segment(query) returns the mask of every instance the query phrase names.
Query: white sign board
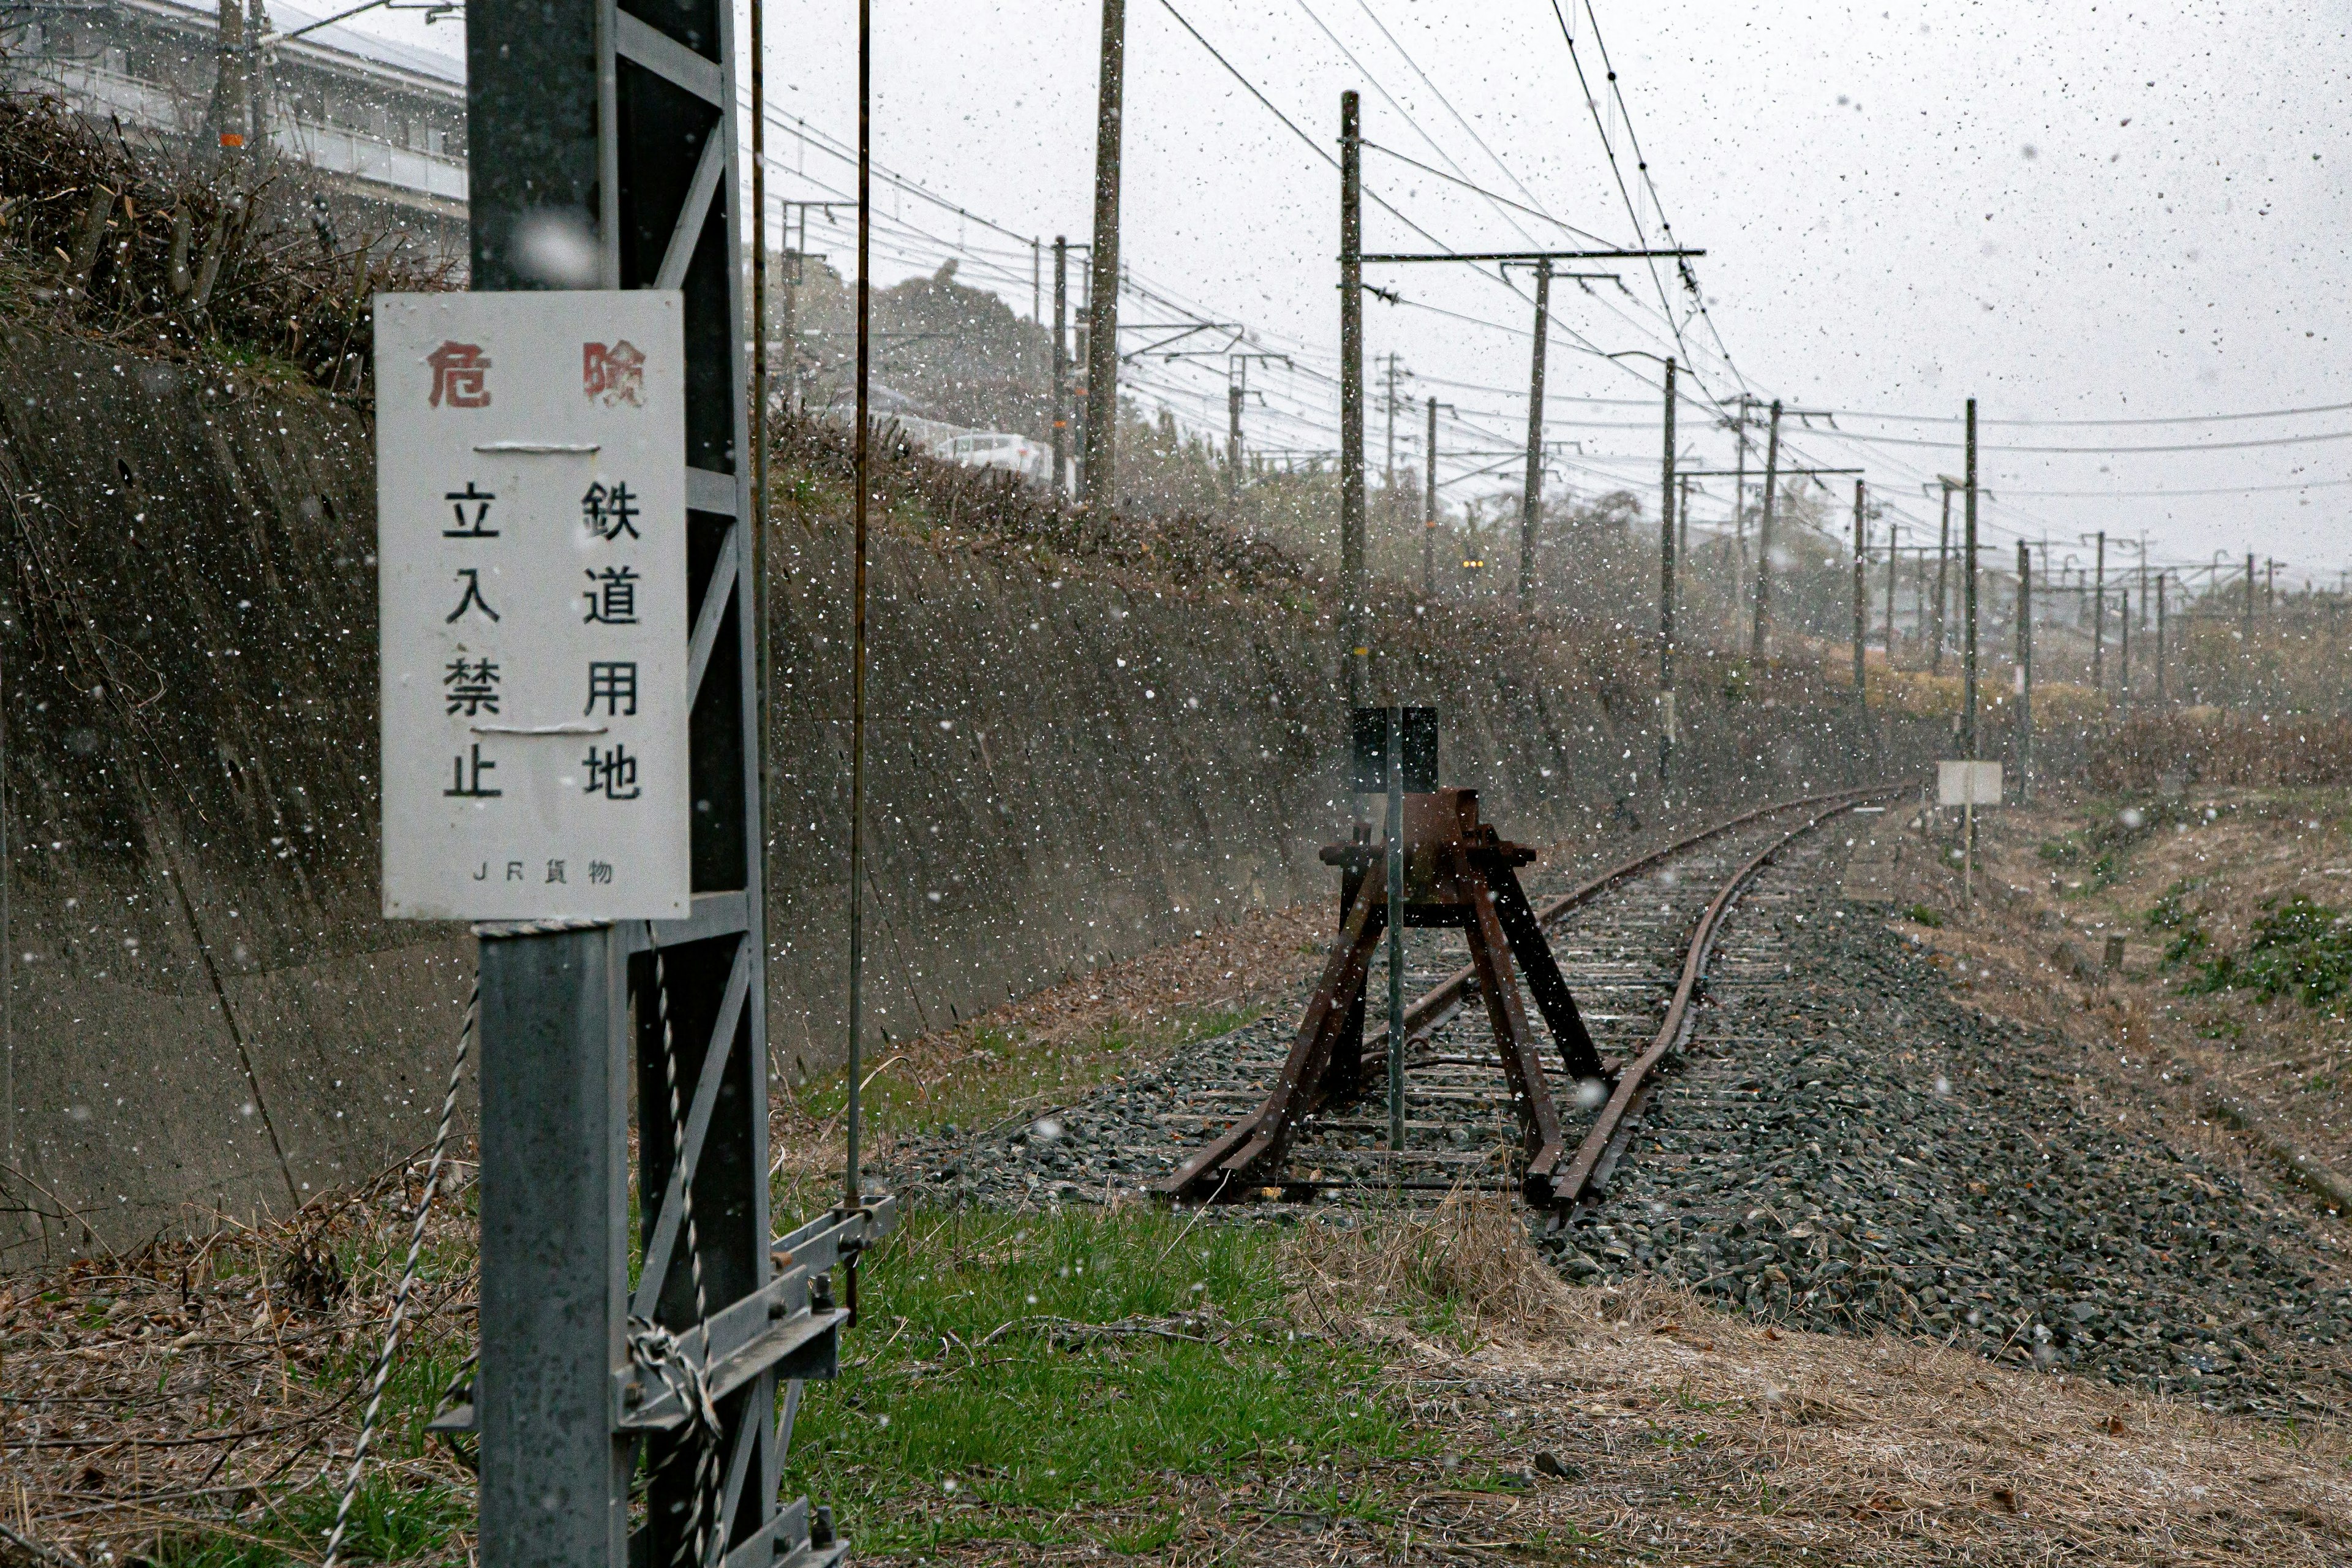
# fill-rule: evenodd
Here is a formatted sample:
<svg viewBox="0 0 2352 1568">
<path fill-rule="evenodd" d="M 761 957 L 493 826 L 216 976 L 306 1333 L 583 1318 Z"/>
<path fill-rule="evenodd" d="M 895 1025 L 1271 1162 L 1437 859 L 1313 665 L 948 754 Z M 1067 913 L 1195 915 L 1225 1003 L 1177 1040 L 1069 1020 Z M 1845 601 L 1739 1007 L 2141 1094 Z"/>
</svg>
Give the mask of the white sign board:
<svg viewBox="0 0 2352 1568">
<path fill-rule="evenodd" d="M 378 479 L 383 906 L 389 918 L 491 920 L 679 918 L 690 911 L 684 346 L 677 291 L 378 294 L 374 308 Z"/>
<path fill-rule="evenodd" d="M 1938 805 L 1944 806 L 1995 806 L 2003 803 L 2002 765 L 1994 762 L 1940 761 L 1937 762 Z"/>
</svg>

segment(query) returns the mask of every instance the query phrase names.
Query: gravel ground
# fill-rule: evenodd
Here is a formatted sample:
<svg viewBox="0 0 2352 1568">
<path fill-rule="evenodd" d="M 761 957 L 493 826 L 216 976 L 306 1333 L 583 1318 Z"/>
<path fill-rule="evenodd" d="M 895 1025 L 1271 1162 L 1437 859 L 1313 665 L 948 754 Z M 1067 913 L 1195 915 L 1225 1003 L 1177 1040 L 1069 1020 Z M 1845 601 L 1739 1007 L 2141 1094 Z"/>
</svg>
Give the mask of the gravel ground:
<svg viewBox="0 0 2352 1568">
<path fill-rule="evenodd" d="M 1716 968 L 1711 1005 L 1683 1067 L 1664 1081 L 1609 1194 L 1543 1242 L 1570 1279 L 1599 1284 L 1644 1271 L 1750 1314 L 1814 1330 L 1885 1327 L 1974 1348 L 2013 1363 L 2064 1368 L 2195 1398 L 2213 1408 L 2253 1414 L 2346 1413 L 2352 1394 L 2352 1274 L 2295 1205 L 2144 1134 L 2107 1135 L 2069 1093 L 2081 1055 L 2060 1039 L 1991 1019 L 1964 1005 L 1948 976 L 1867 911 L 1818 885 L 1764 918 L 1737 919 Z"/>
<path fill-rule="evenodd" d="M 2289 1200 L 2147 1135 L 2108 1136 L 2069 1092 L 2082 1057 L 2058 1038 L 1989 1018 L 1965 1005 L 1952 981 L 1871 911 L 1835 892 L 1836 857 L 1807 854 L 1769 870 L 1727 927 L 1691 1052 L 1663 1080 L 1607 1192 L 1542 1234 L 1541 1247 L 1570 1282 L 1601 1286 L 1644 1274 L 1760 1319 L 1825 1331 L 1885 1328 L 2003 1360 L 2189 1396 L 2215 1409 L 2273 1415 L 2352 1414 L 2352 1271 Z M 1236 1090 L 1236 1062 L 1279 1058 L 1296 1026 L 1295 1005 L 1038 1117 L 902 1142 L 890 1179 L 914 1201 L 1007 1206 L 1109 1202 L 1167 1173 L 1197 1145 L 1200 1127 L 1247 1110 Z M 1435 946 L 1413 954 L 1416 980 L 1447 966 Z M 1654 932 L 1663 967 L 1679 938 Z"/>
</svg>

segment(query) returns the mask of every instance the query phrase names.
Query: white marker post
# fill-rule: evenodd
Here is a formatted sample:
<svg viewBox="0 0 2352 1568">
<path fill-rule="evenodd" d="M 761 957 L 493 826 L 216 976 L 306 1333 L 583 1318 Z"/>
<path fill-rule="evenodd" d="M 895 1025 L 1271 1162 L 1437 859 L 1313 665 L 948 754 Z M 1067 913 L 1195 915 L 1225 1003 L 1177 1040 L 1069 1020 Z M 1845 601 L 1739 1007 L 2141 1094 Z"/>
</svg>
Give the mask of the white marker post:
<svg viewBox="0 0 2352 1568">
<path fill-rule="evenodd" d="M 690 912 L 684 346 L 677 291 L 378 294 L 375 300 L 383 907 L 387 918 L 488 921 L 679 919 Z"/>
<path fill-rule="evenodd" d="M 1937 761 L 1938 805 L 1960 805 L 1964 812 L 1964 910 L 1972 910 L 1973 852 L 1973 816 L 1977 805 L 1999 805 L 2003 799 L 2002 767 L 1998 762 Z"/>
</svg>

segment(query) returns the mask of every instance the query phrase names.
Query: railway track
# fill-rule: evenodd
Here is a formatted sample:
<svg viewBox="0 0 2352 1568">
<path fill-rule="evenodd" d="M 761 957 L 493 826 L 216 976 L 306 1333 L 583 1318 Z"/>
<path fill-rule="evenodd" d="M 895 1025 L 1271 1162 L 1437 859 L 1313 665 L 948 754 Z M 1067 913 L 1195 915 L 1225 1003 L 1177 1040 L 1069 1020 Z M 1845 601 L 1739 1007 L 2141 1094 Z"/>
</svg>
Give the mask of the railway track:
<svg viewBox="0 0 2352 1568">
<path fill-rule="evenodd" d="M 1303 1199 L 1370 1189 L 1407 1195 L 1488 1187 L 1522 1192 L 1551 1205 L 1574 1205 L 1604 1186 L 1639 1118 L 1660 1067 L 1688 1037 L 1706 969 L 1730 910 L 1743 900 L 1769 902 L 1777 895 L 1750 886 L 1774 860 L 1819 851 L 1809 840 L 1825 823 L 1889 795 L 1884 787 L 1775 804 L 1691 835 L 1533 903 L 1601 1054 L 1601 1074 L 1578 1079 L 1560 1049 L 1538 1053 L 1567 1152 L 1553 1171 L 1528 1175 L 1528 1151 L 1489 1009 L 1482 1005 L 1465 934 L 1452 928 L 1408 930 L 1406 989 L 1418 996 L 1406 1013 L 1404 1146 L 1391 1149 L 1384 1118 L 1386 1029 L 1367 1036 L 1365 1081 L 1353 1100 L 1323 1105 L 1297 1119 L 1277 1169 L 1254 1168 L 1238 1184 L 1218 1177 L 1215 1163 L 1270 1114 L 1287 1054 L 1282 1032 L 1260 1030 L 1238 1039 L 1223 1082 L 1202 1082 L 1158 1117 L 1165 1132 L 1150 1145 L 1156 1158 L 1169 1142 L 1204 1144 L 1161 1187 L 1221 1199 Z M 1385 990 L 1385 957 L 1375 962 L 1370 994 Z M 1539 984 L 1511 969 L 1512 983 L 1532 992 Z"/>
</svg>

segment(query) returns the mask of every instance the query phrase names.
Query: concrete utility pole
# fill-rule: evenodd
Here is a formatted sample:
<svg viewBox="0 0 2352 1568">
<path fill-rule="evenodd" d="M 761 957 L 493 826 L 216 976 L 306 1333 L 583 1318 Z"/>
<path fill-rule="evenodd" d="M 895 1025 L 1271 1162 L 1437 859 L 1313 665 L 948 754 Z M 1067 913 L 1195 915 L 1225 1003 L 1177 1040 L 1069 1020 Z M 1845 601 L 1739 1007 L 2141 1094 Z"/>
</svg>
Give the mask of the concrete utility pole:
<svg viewBox="0 0 2352 1568">
<path fill-rule="evenodd" d="M 1423 517 L 1423 591 L 1425 597 L 1434 597 L 1433 559 L 1434 536 L 1437 526 L 1436 499 L 1437 479 L 1437 401 L 1433 396 L 1427 399 L 1427 428 Z"/>
<path fill-rule="evenodd" d="M 1979 496 L 1977 399 L 1968 399 L 1966 416 L 1965 532 L 1964 553 L 1965 633 L 1963 682 L 1963 756 L 1971 761 L 1978 760 L 1977 709 L 1978 703 L 1979 649 L 1978 510 Z"/>
<path fill-rule="evenodd" d="M 2018 798 L 2021 805 L 2029 802 L 2032 767 L 2032 709 L 2033 641 L 2032 625 L 2032 556 L 2029 545 L 2021 540 L 2018 544 L 2018 572 L 2017 618 L 2019 775 Z"/>
<path fill-rule="evenodd" d="M 1551 258 L 1546 257 L 1536 263 L 1536 289 L 1526 467 L 1523 493 L 1519 565 L 1517 587 L 1519 607 L 1524 611 L 1531 606 L 1534 583 L 1536 542 L 1543 472 L 1542 449 L 1549 288 L 1552 273 Z"/>
<path fill-rule="evenodd" d="M 1942 514 L 1939 536 L 1935 595 L 1930 632 L 1931 639 L 1930 672 L 1939 675 L 1947 636 L 1947 607 L 1948 601 L 1948 563 L 1950 548 L 1950 508 L 1953 485 L 1947 479 L 1942 484 Z"/>
<path fill-rule="evenodd" d="M 2167 628 L 2166 573 L 2159 572 L 2156 580 L 2156 635 L 2155 665 L 2156 703 L 2159 710 L 2167 707 L 2167 674 L 2166 670 Z"/>
<path fill-rule="evenodd" d="M 1865 481 L 1854 480 L 1852 627 L 1853 687 L 1858 713 L 1863 712 L 1865 696 L 1865 647 L 1867 632 L 1866 585 L 1867 546 L 1865 515 Z"/>
<path fill-rule="evenodd" d="M 1054 243 L 1051 425 L 1052 466 L 1051 494 L 1057 506 L 1067 500 L 1069 493 L 1068 385 L 1070 363 L 1067 341 L 1067 240 L 1057 235 Z"/>
<path fill-rule="evenodd" d="M 2106 542 L 2105 531 L 2100 531 L 2095 535 L 2096 546 L 2095 577 L 2092 595 L 2093 613 L 2093 649 L 2092 683 L 2095 690 L 2104 690 L 2104 632 L 2105 619 L 2104 567 Z"/>
<path fill-rule="evenodd" d="M 1226 464 L 1226 508 L 1229 519 L 1238 517 L 1238 494 L 1242 464 L 1242 434 L 1244 404 L 1247 393 L 1241 380 L 1228 380 L 1228 408 L 1229 423 Z"/>
<path fill-rule="evenodd" d="M 217 29 L 217 64 L 215 88 L 209 117 L 215 128 L 219 156 L 224 165 L 232 166 L 243 159 L 250 127 L 249 79 L 246 62 L 246 31 L 242 0 L 219 0 Z"/>
<path fill-rule="evenodd" d="M 1764 496 L 1760 517 L 1755 579 L 1751 651 L 1751 659 L 1761 661 L 1765 651 L 1765 632 L 1769 613 L 1771 535 L 1775 512 L 1778 475 L 1778 437 L 1782 411 L 1780 401 L 1775 399 L 1770 406 Z"/>
<path fill-rule="evenodd" d="M 2127 711 L 2131 704 L 2130 631 L 2131 596 L 2128 589 L 2119 590 L 2118 604 L 2119 630 L 2117 693 L 2120 706 Z"/>
<path fill-rule="evenodd" d="M 1092 245 L 1090 248 L 1085 421 L 1081 433 L 1080 502 L 1108 511 L 1117 505 L 1116 453 L 1118 343 L 1117 317 L 1119 277 L 1119 212 L 1122 145 L 1125 0 L 1102 0 L 1098 105 Z"/>
<path fill-rule="evenodd" d="M 1885 582 L 1885 640 L 1887 666 L 1890 671 L 1894 670 L 1896 643 L 1895 622 L 1895 598 L 1900 526 L 1890 522 Z"/>
<path fill-rule="evenodd" d="M 1675 468 L 1676 361 L 1670 356 L 1664 360 L 1661 538 L 1659 783 L 1662 792 L 1669 783 L 1672 752 L 1675 739 L 1675 712 L 1674 661 L 1676 558 L 1675 553 Z"/>
<path fill-rule="evenodd" d="M 1348 696 L 1351 709 L 1368 703 L 1369 658 L 1364 556 L 1365 506 L 1360 186 L 1360 141 L 1359 95 L 1351 89 L 1341 97 L 1340 358 L 1340 506 L 1343 609 L 1341 629 Z"/>
</svg>

